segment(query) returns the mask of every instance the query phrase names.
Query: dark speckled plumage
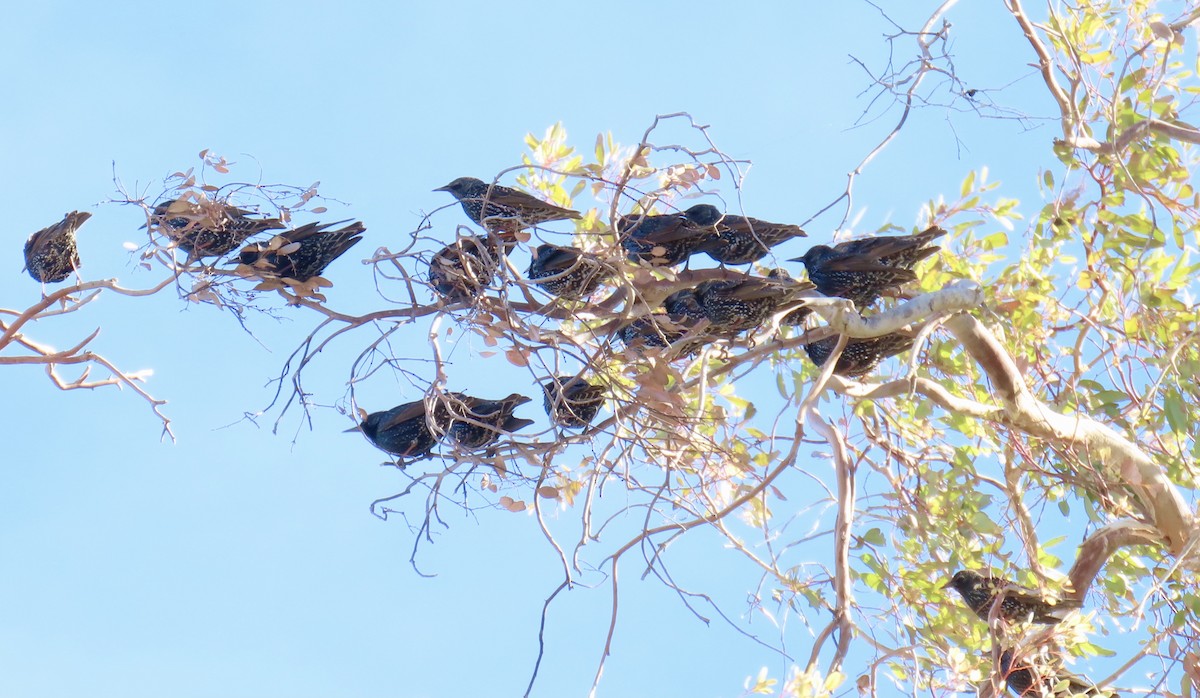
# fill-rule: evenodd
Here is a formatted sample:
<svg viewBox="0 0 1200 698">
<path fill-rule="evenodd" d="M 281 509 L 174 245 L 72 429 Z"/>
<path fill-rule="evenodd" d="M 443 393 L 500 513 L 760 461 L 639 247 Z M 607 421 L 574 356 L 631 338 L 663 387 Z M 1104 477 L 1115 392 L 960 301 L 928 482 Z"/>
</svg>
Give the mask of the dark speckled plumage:
<svg viewBox="0 0 1200 698">
<path fill-rule="evenodd" d="M 504 186 L 469 177 L 461 177 L 433 191 L 446 191 L 458 200 L 469 219 L 488 230 L 499 235 L 507 242 L 512 242 L 519 230 L 550 221 L 582 218 L 578 212 L 553 205 L 527 193 Z"/>
<path fill-rule="evenodd" d="M 698 285 L 694 291 L 699 304 L 717 331 L 733 333 L 753 329 L 761 325 L 780 308 L 798 299 L 800 294 L 813 288 L 811 284 L 796 282 L 780 270 L 767 277 L 746 276 L 736 279 L 725 279 L 705 281 Z"/>
<path fill-rule="evenodd" d="M 856 378 L 861 377 L 871 372 L 885 359 L 911 349 L 914 339 L 899 333 L 894 333 L 875 338 L 863 339 L 850 339 L 839 357 L 833 372 L 839 375 Z M 838 334 L 818 341 L 805 345 L 806 352 L 815 365 L 819 367 L 823 366 L 838 343 Z"/>
<path fill-rule="evenodd" d="M 832 247 L 820 245 L 810 248 L 804 256 L 790 261 L 800 261 L 805 265 L 809 278 L 824 295 L 850 299 L 860 308 L 871 305 L 883 292 L 898 289 L 901 285 L 917 279 L 911 268 L 921 260 L 933 254 L 940 248 L 929 243 L 947 232 L 935 225 L 920 234 L 907 236 L 869 237 L 845 242 Z"/>
<path fill-rule="evenodd" d="M 173 241 L 192 258 L 225 255 L 241 246 L 249 238 L 264 231 L 286 228 L 282 220 L 271 218 L 250 218 L 250 212 L 221 202 L 184 199 L 173 199 L 161 203 L 156 206 L 151 217 L 151 224 Z"/>
<path fill-rule="evenodd" d="M 543 244 L 535 248 L 527 276 L 549 293 L 565 299 L 580 300 L 591 294 L 606 280 L 614 274 L 613 270 L 592 256 L 576 248 L 549 244 Z"/>
<path fill-rule="evenodd" d="M 712 245 L 718 243 L 714 230 L 693 227 L 681 213 L 670 214 L 635 214 L 622 216 L 617 220 L 616 231 L 629 259 L 652 266 L 673 266 L 684 263 L 691 255 L 706 251 Z"/>
<path fill-rule="evenodd" d="M 1004 620 L 1012 622 L 1031 622 L 1045 624 L 1060 623 L 1069 612 L 1080 607 L 1078 602 L 1063 599 L 1053 603 L 1034 590 L 1018 586 L 1000 577 L 986 576 L 970 570 L 959 570 L 942 588 L 953 588 L 977 616 L 986 621 L 990 613 L 994 600 L 1000 591 L 1006 589 L 998 614 Z"/>
<path fill-rule="evenodd" d="M 66 214 L 63 220 L 31 235 L 27 240 L 24 247 L 25 268 L 35 280 L 45 283 L 55 283 L 63 281 L 82 265 L 78 252 L 75 235 L 78 228 L 93 214 L 85 212 L 73 211 Z"/>
<path fill-rule="evenodd" d="M 459 393 L 447 393 L 447 408 L 452 416 L 452 421 L 447 433 L 449 440 L 464 449 L 476 449 L 491 445 L 501 437 L 501 433 L 513 432 L 532 424 L 532 420 L 518 418 L 513 415 L 514 410 L 532 398 L 514 393 L 500 400 L 490 400 L 478 398 Z"/>
<path fill-rule="evenodd" d="M 557 425 L 567 428 L 584 428 L 592 422 L 604 402 L 607 389 L 603 386 L 590 383 L 578 376 L 554 376 L 542 384 L 545 411 Z"/>
<path fill-rule="evenodd" d="M 354 222 L 342 228 L 334 230 L 329 229 L 348 221 L 341 221 L 329 224 L 310 223 L 279 234 L 268 243 L 253 243 L 239 251 L 239 262 L 255 267 L 257 271 L 268 275 L 294 279 L 302 282 L 321 275 L 329 264 L 361 240 L 366 227 L 360 222 Z"/>
<path fill-rule="evenodd" d="M 461 238 L 436 253 L 430 260 L 428 277 L 431 287 L 436 293 L 449 302 L 467 301 L 482 292 L 495 279 L 498 251 L 477 237 L 469 236 Z"/>
<path fill-rule="evenodd" d="M 1003 650 L 1000 659 L 1000 672 L 1008 687 L 1021 698 L 1054 698 L 1077 695 L 1096 696 L 1101 695 L 1101 690 L 1085 678 L 1049 667 L 1038 667 L 1021 657 L 1015 661 L 1012 650 Z M 1054 687 L 1066 682 L 1062 689 L 1056 692 Z M 1117 698 L 1117 694 L 1111 694 L 1113 698 Z"/>
<path fill-rule="evenodd" d="M 370 413 L 355 430 L 360 431 L 376 446 L 385 452 L 405 458 L 419 458 L 429 454 L 436 445 L 438 437 L 430 430 L 426 414 L 426 404 L 423 399 L 403 404 L 388 410 Z M 436 415 L 440 430 L 444 432 L 449 426 L 449 420 L 443 410 L 437 410 Z"/>
<path fill-rule="evenodd" d="M 694 228 L 714 231 L 715 241 L 704 251 L 713 259 L 727 265 L 750 264 L 763 258 L 769 253 L 771 248 L 793 238 L 806 236 L 806 232 L 796 225 L 772 223 L 754 218 L 725 214 L 710 204 L 698 204 L 684 211 L 682 215 Z"/>
</svg>

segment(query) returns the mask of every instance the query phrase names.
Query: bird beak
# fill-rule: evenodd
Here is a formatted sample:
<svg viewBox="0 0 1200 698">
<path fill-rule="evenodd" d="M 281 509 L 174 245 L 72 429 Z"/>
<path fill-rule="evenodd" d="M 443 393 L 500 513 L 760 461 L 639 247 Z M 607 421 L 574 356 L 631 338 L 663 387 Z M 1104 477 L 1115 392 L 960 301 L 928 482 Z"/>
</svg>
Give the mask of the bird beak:
<svg viewBox="0 0 1200 698">
<path fill-rule="evenodd" d="M 343 431 L 342 433 L 361 432 L 361 425 L 356 425 L 356 426 L 349 429 Z"/>
<path fill-rule="evenodd" d="M 449 191 L 449 185 L 444 185 L 446 186 L 439 187 L 432 190 L 432 191 L 436 192 L 441 191 Z"/>
<path fill-rule="evenodd" d="M 940 586 L 941 589 L 945 589 L 950 587 L 953 583 L 953 582 L 952 578 L 951 580 L 947 582 Z"/>
<path fill-rule="evenodd" d="M 805 258 L 801 257 L 796 257 L 798 258 L 792 258 L 785 261 L 794 262 L 803 262 Z"/>
</svg>

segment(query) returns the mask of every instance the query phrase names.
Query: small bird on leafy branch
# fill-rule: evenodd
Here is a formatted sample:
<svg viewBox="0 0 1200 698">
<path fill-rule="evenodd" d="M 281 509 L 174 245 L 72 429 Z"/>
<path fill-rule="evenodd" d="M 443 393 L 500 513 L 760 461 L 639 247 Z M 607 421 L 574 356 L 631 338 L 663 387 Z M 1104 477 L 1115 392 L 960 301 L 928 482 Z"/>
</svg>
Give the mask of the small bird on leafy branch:
<svg viewBox="0 0 1200 698">
<path fill-rule="evenodd" d="M 867 339 L 849 339 L 838 358 L 833 373 L 839 375 L 855 378 L 861 377 L 871 372 L 885 359 L 909 350 L 914 342 L 914 338 L 898 333 L 895 333 Z M 831 355 L 837 344 L 839 336 L 835 335 L 804 345 L 807 355 L 817 367 L 822 367 Z"/>
<path fill-rule="evenodd" d="M 281 219 L 269 218 L 250 218 L 252 212 L 234 207 L 223 202 L 185 198 L 167 200 L 158 204 L 151 215 L 151 227 L 159 230 L 193 258 L 225 255 L 241 246 L 249 238 L 264 231 L 286 228 Z"/>
<path fill-rule="evenodd" d="M 940 247 L 929 243 L 947 233 L 944 229 L 934 226 L 921 233 L 905 236 L 870 237 L 847 241 L 833 246 L 818 245 L 811 248 L 801 257 L 789 260 L 802 262 L 807 270 L 809 279 L 823 295 L 851 299 L 860 310 L 870 305 L 885 292 L 896 290 L 902 285 L 917 279 L 911 268 L 921 260 L 935 253 Z"/>
<path fill-rule="evenodd" d="M 76 230 L 93 215 L 86 212 L 73 211 L 66 214 L 62 221 L 32 234 L 27 240 L 24 247 L 25 268 L 33 279 L 43 283 L 57 283 L 63 281 L 81 266 L 76 241 Z"/>
<path fill-rule="evenodd" d="M 802 293 L 813 289 L 812 284 L 794 281 L 782 270 L 774 270 L 766 277 L 745 276 L 738 279 L 722 279 L 705 281 L 695 287 L 694 292 L 699 304 L 717 332 L 726 333 L 735 333 L 759 327 L 779 309 L 798 300 Z"/>
<path fill-rule="evenodd" d="M 321 275 L 328 265 L 360 241 L 366 226 L 356 221 L 338 230 L 328 230 L 347 221 L 340 221 L 332 224 L 310 223 L 277 235 L 267 243 L 254 243 L 242 249 L 239 254 L 239 261 L 243 264 L 253 267 L 257 273 L 292 279 L 303 282 Z"/>
<path fill-rule="evenodd" d="M 716 241 L 705 248 L 705 252 L 713 259 L 727 265 L 749 264 L 764 258 L 772 247 L 796 237 L 806 237 L 806 232 L 798 226 L 766 222 L 755 218 L 724 214 L 714 206 L 707 204 L 698 204 L 687 209 L 682 215 L 693 228 L 714 230 Z"/>
<path fill-rule="evenodd" d="M 476 449 L 491 445 L 499 439 L 502 432 L 510 433 L 533 424 L 533 420 L 518 418 L 513 415 L 514 410 L 532 398 L 514 393 L 500 400 L 488 400 L 474 397 L 459 393 L 447 393 L 447 406 L 452 420 L 447 434 L 450 441 L 465 449 Z"/>
<path fill-rule="evenodd" d="M 579 212 L 548 203 L 527 193 L 497 184 L 491 184 L 472 177 L 461 177 L 433 191 L 446 191 L 458 200 L 469 219 L 482 226 L 491 233 L 495 233 L 506 243 L 516 243 L 519 230 L 546 222 L 582 218 Z"/>
<path fill-rule="evenodd" d="M 367 414 L 361 423 L 347 432 L 360 431 L 374 445 L 385 452 L 405 458 L 419 458 L 428 455 L 436 445 L 439 439 L 430 429 L 427 417 L 426 403 L 423 399 L 399 405 L 391 409 Z M 450 426 L 448 413 L 443 408 L 435 410 L 435 422 L 439 425 L 439 429 L 443 434 Z"/>
<path fill-rule="evenodd" d="M 428 279 L 431 287 L 436 293 L 449 302 L 467 301 L 478 295 L 494 280 L 498 263 L 498 250 L 474 235 L 460 238 L 433 255 L 429 263 Z"/>
<path fill-rule="evenodd" d="M 1077 695 L 1094 696 L 1107 695 L 1113 698 L 1119 698 L 1116 693 L 1106 693 L 1086 678 L 1048 667 L 1036 667 L 1024 660 L 1019 659 L 1014 661 L 1013 650 L 1003 650 L 1000 659 L 1000 671 L 1009 689 L 1013 691 L 1021 698 L 1064 698 Z"/>
<path fill-rule="evenodd" d="M 593 421 L 604 402 L 607 391 L 604 386 L 590 383 L 578 376 L 554 376 L 542 384 L 544 395 L 544 407 L 546 412 L 557 425 L 567 428 L 585 428 Z"/>
<path fill-rule="evenodd" d="M 633 214 L 620 216 L 616 222 L 616 233 L 629 259 L 644 264 L 654 266 L 674 266 L 684 263 L 691 255 L 706 251 L 712 246 L 720 244 L 716 232 L 712 228 L 693 227 L 681 213 L 670 214 Z"/>
<path fill-rule="evenodd" d="M 1012 622 L 1030 622 L 1042 624 L 1058 624 L 1070 612 L 1081 607 L 1080 601 L 1062 599 L 1056 601 L 1045 597 L 1036 591 L 1016 585 L 1001 577 L 983 575 L 970 570 L 959 570 L 941 588 L 953 588 L 978 617 L 987 621 L 997 595 L 1004 594 L 997 615 L 1004 620 Z"/>
<path fill-rule="evenodd" d="M 605 281 L 614 275 L 615 270 L 594 257 L 574 247 L 543 244 L 535 248 L 527 275 L 540 287 L 558 297 L 571 300 L 580 300 L 591 294 Z"/>
</svg>

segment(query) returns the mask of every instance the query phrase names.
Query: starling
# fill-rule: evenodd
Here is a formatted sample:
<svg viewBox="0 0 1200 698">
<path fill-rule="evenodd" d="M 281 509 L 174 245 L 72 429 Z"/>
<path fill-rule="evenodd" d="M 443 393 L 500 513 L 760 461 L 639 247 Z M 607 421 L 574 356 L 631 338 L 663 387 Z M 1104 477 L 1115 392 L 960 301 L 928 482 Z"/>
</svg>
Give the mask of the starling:
<svg viewBox="0 0 1200 698">
<path fill-rule="evenodd" d="M 885 291 L 897 289 L 903 284 L 917 279 L 911 268 L 921 260 L 933 254 L 940 248 L 928 243 L 947 233 L 944 229 L 934 226 L 919 234 L 907 236 L 870 237 L 844 242 L 832 247 L 818 245 L 811 248 L 801 257 L 789 261 L 802 261 L 817 290 L 826 295 L 851 299 L 859 309 L 869 306 Z"/>
<path fill-rule="evenodd" d="M 537 285 L 553 295 L 570 300 L 580 300 L 591 294 L 607 279 L 613 274 L 613 270 L 592 256 L 584 253 L 577 248 L 545 244 L 536 247 L 527 275 L 531 279 L 536 280 Z"/>
<path fill-rule="evenodd" d="M 430 429 L 425 400 L 412 401 L 387 410 L 368 414 L 361 424 L 347 431 L 360 431 L 378 448 L 388 453 L 407 458 L 417 458 L 429 455 L 439 439 Z M 449 426 L 445 410 L 435 411 L 437 425 L 440 431 L 444 432 Z"/>
<path fill-rule="evenodd" d="M 844 376 L 855 378 L 861 377 L 871 372 L 882 360 L 909 350 L 914 342 L 913 338 L 899 333 L 895 333 L 879 337 L 866 339 L 849 339 L 839 357 L 833 373 Z M 805 349 L 810 359 L 818 367 L 822 367 L 838 343 L 838 334 L 806 345 Z"/>
<path fill-rule="evenodd" d="M 1087 679 L 1066 672 L 1040 673 L 1030 663 L 1014 663 L 1013 650 L 1003 650 L 1000 659 L 1000 671 L 1008 687 L 1021 698 L 1047 698 L 1078 695 L 1095 696 L 1101 695 L 1102 691 Z M 1109 694 L 1113 698 L 1117 698 L 1117 694 Z M 1055 690 L 1062 683 L 1062 688 Z"/>
<path fill-rule="evenodd" d="M 699 304 L 714 327 L 721 332 L 735 333 L 755 328 L 762 324 L 780 308 L 798 299 L 800 293 L 812 289 L 812 285 L 793 281 L 784 273 L 774 273 L 766 278 L 748 276 L 738 279 L 726 279 L 705 281 L 698 285 L 694 291 Z"/>
<path fill-rule="evenodd" d="M 553 205 L 524 192 L 496 184 L 491 184 L 472 177 L 461 177 L 433 191 L 447 191 L 458 200 L 467 216 L 490 232 L 498 234 L 506 243 L 515 241 L 517 232 L 524 228 L 551 221 L 582 218 L 578 212 Z"/>
<path fill-rule="evenodd" d="M 25 268 L 34 279 L 43 283 L 56 283 L 64 280 L 82 264 L 77 250 L 75 233 L 82 224 L 91 217 L 92 213 L 73 211 L 64 215 L 64 220 L 30 235 L 24 247 Z"/>
<path fill-rule="evenodd" d="M 681 213 L 660 215 L 646 214 L 623 215 L 617 219 L 616 232 L 629 259 L 654 266 L 674 266 L 685 262 L 691 255 L 706 251 L 718 242 L 715 230 L 692 227 Z"/>
<path fill-rule="evenodd" d="M 1056 602 L 1046 599 L 1036 591 L 1016 585 L 1000 577 L 984 576 L 969 570 L 959 570 L 942 588 L 950 587 L 956 590 L 975 614 L 986 622 L 989 616 L 994 601 L 998 593 L 1005 592 L 998 613 L 999 617 L 1007 621 L 1056 624 L 1062 621 L 1067 613 L 1080 607 L 1081 602 L 1073 600 L 1060 600 Z"/>
<path fill-rule="evenodd" d="M 638 348 L 663 348 L 667 347 L 684 336 L 686 332 L 683 326 L 673 321 L 671 317 L 664 313 L 654 313 L 649 315 L 645 315 L 622 327 L 617 332 L 617 336 L 626 346 Z"/>
<path fill-rule="evenodd" d="M 484 288 L 493 282 L 496 272 L 498 251 L 477 237 L 469 236 L 461 238 L 436 253 L 429 263 L 429 283 L 436 293 L 449 302 L 464 302 L 481 293 Z"/>
<path fill-rule="evenodd" d="M 513 417 L 513 410 L 532 399 L 515 393 L 501 400 L 489 400 L 477 398 L 458 393 L 447 393 L 450 400 L 448 408 L 453 415 L 447 434 L 452 442 L 465 449 L 476 449 L 491 445 L 499 439 L 502 432 L 512 432 L 533 424 L 533 420 Z"/>
<path fill-rule="evenodd" d="M 332 224 L 310 223 L 278 235 L 267 244 L 255 243 L 242 249 L 239 254 L 239 260 L 243 264 L 255 267 L 256 271 L 303 282 L 320 275 L 329 264 L 361 240 L 366 227 L 359 221 L 337 230 L 327 230 L 348 221 L 340 221 Z"/>
<path fill-rule="evenodd" d="M 247 214 L 252 213 L 221 202 L 174 199 L 156 205 L 151 218 L 152 225 L 160 230 L 193 258 L 224 255 L 239 247 L 249 238 L 267 230 L 282 229 L 286 227 L 281 220 L 272 218 L 250 218 Z"/>
<path fill-rule="evenodd" d="M 793 225 L 772 223 L 753 218 L 722 214 L 718 208 L 708 204 L 698 204 L 687 209 L 682 215 L 694 228 L 715 230 L 716 241 L 705 250 L 709 257 L 723 264 L 732 265 L 750 264 L 761 259 L 769 253 L 770 248 L 796 237 L 806 237 L 805 231 L 798 226 Z"/>
<path fill-rule="evenodd" d="M 544 408 L 554 423 L 566 428 L 585 428 L 592 422 L 604 402 L 606 391 L 604 386 L 592 384 L 579 377 L 571 376 L 554 376 L 542 385 L 544 396 Z"/>
</svg>

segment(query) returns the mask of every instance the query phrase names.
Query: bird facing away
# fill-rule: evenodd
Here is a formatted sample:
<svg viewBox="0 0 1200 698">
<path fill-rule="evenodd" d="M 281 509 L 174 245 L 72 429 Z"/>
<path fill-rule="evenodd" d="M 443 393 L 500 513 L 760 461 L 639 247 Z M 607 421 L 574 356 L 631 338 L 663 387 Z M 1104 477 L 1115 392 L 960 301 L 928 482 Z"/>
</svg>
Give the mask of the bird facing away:
<svg viewBox="0 0 1200 698">
<path fill-rule="evenodd" d="M 517 233 L 522 229 L 550 221 L 582 218 L 578 212 L 551 204 L 524 192 L 496 184 L 491 184 L 472 177 L 461 177 L 432 191 L 446 191 L 458 200 L 469 219 L 482 226 L 488 231 L 497 234 L 506 242 L 515 242 Z"/>
<path fill-rule="evenodd" d="M 1012 650 L 1003 650 L 1000 659 L 1000 671 L 1009 689 L 1013 691 L 1021 698 L 1044 698 L 1079 695 L 1094 696 L 1101 695 L 1102 691 L 1086 678 L 1061 671 L 1052 671 L 1048 669 L 1041 671 L 1023 659 L 1014 660 Z M 1060 691 L 1053 690 L 1060 684 L 1064 684 Z M 1117 694 L 1110 694 L 1113 698 L 1117 698 Z"/>
<path fill-rule="evenodd" d="M 329 264 L 359 242 L 366 226 L 357 221 L 337 230 L 328 229 L 348 221 L 340 221 L 332 224 L 309 223 L 292 230 L 279 234 L 266 244 L 254 243 L 242 249 L 239 254 L 239 262 L 254 267 L 260 273 L 297 280 L 303 282 L 320 275 Z"/>
<path fill-rule="evenodd" d="M 789 260 L 802 262 L 807 270 L 809 279 L 823 295 L 850 299 L 860 309 L 871 305 L 885 291 L 897 290 L 901 285 L 917 279 L 911 268 L 921 260 L 933 254 L 940 248 L 930 242 L 946 234 L 944 229 L 934 226 L 921 233 L 907 236 L 868 237 L 844 242 L 834 246 L 817 245 L 811 248 L 802 257 Z"/>
<path fill-rule="evenodd" d="M 513 415 L 514 410 L 519 406 L 531 400 L 531 398 L 515 393 L 500 400 L 489 400 L 473 397 L 460 393 L 448 393 L 447 408 L 451 415 L 451 422 L 447 434 L 450 441 L 465 449 L 476 449 L 491 445 L 499 439 L 502 432 L 509 433 L 533 424 L 533 420 L 518 418 Z"/>
<path fill-rule="evenodd" d="M 593 257 L 576 248 L 549 244 L 542 244 L 535 249 L 527 275 L 546 291 L 561 298 L 573 300 L 582 300 L 596 290 L 600 285 L 614 274 L 614 270 Z"/>
<path fill-rule="evenodd" d="M 385 452 L 405 458 L 418 458 L 428 455 L 437 443 L 438 437 L 431 431 L 424 399 L 399 405 L 391 409 L 368 414 L 360 425 L 347 431 L 360 431 L 377 447 Z M 439 431 L 444 432 L 449 427 L 448 416 L 444 410 L 434 410 Z"/>
<path fill-rule="evenodd" d="M 592 384 L 577 376 L 553 376 L 541 386 L 544 393 L 544 409 L 554 423 L 565 428 L 585 428 L 593 421 L 604 402 L 607 391 L 604 386 Z"/>
<path fill-rule="evenodd" d="M 1004 595 L 998 610 L 998 617 L 1010 622 L 1031 622 L 1043 624 L 1056 624 L 1062 621 L 1069 612 L 1080 607 L 1082 603 L 1072 600 L 1060 600 L 1056 602 L 1045 598 L 1036 591 L 1016 585 L 1001 577 L 985 576 L 970 570 L 959 570 L 942 588 L 953 588 L 978 617 L 987 621 L 997 595 L 1003 591 Z"/>
<path fill-rule="evenodd" d="M 715 231 L 716 241 L 705 250 L 709 257 L 723 264 L 732 265 L 750 264 L 765 257 L 772 247 L 796 237 L 806 237 L 806 232 L 798 226 L 766 222 L 755 218 L 724 214 L 714 206 L 707 204 L 698 204 L 687 209 L 682 215 L 694 228 L 709 229 Z"/>
<path fill-rule="evenodd" d="M 73 211 L 66 214 L 62 221 L 32 234 L 27 240 L 24 247 L 25 268 L 34 279 L 43 283 L 56 283 L 64 280 L 81 265 L 76 243 L 76 230 L 93 215 L 86 212 Z"/>
<path fill-rule="evenodd" d="M 710 229 L 692 227 L 681 213 L 669 214 L 634 214 L 620 216 L 616 222 L 616 232 L 629 259 L 644 264 L 655 266 L 673 266 L 684 263 L 691 255 L 706 251 L 718 242 L 715 231 Z"/>
<path fill-rule="evenodd" d="M 745 276 L 739 279 L 725 279 L 704 281 L 694 288 L 696 299 L 717 332 L 733 333 L 753 329 L 761 325 L 779 309 L 799 299 L 800 294 L 813 288 L 811 284 L 794 281 L 783 272 L 764 277 Z"/>
<path fill-rule="evenodd" d="M 448 302 L 460 302 L 467 301 L 480 294 L 495 278 L 498 260 L 498 251 L 477 237 L 468 236 L 459 239 L 436 253 L 429 262 L 428 280 L 433 290 Z"/>
<path fill-rule="evenodd" d="M 268 230 L 283 229 L 287 226 L 280 220 L 272 218 L 252 218 L 247 215 L 251 212 L 218 201 L 179 199 L 173 199 L 157 204 L 151 216 L 151 226 L 161 231 L 192 258 L 225 255 L 241 246 L 248 238 Z"/>
<path fill-rule="evenodd" d="M 879 337 L 866 339 L 850 339 L 842 351 L 835 366 L 833 373 L 839 375 L 855 378 L 861 377 L 871 372 L 885 359 L 907 351 L 913 344 L 913 338 L 899 333 L 894 333 Z M 804 345 L 807 355 L 817 367 L 822 367 L 832 353 L 839 340 L 837 335 Z"/>
</svg>

